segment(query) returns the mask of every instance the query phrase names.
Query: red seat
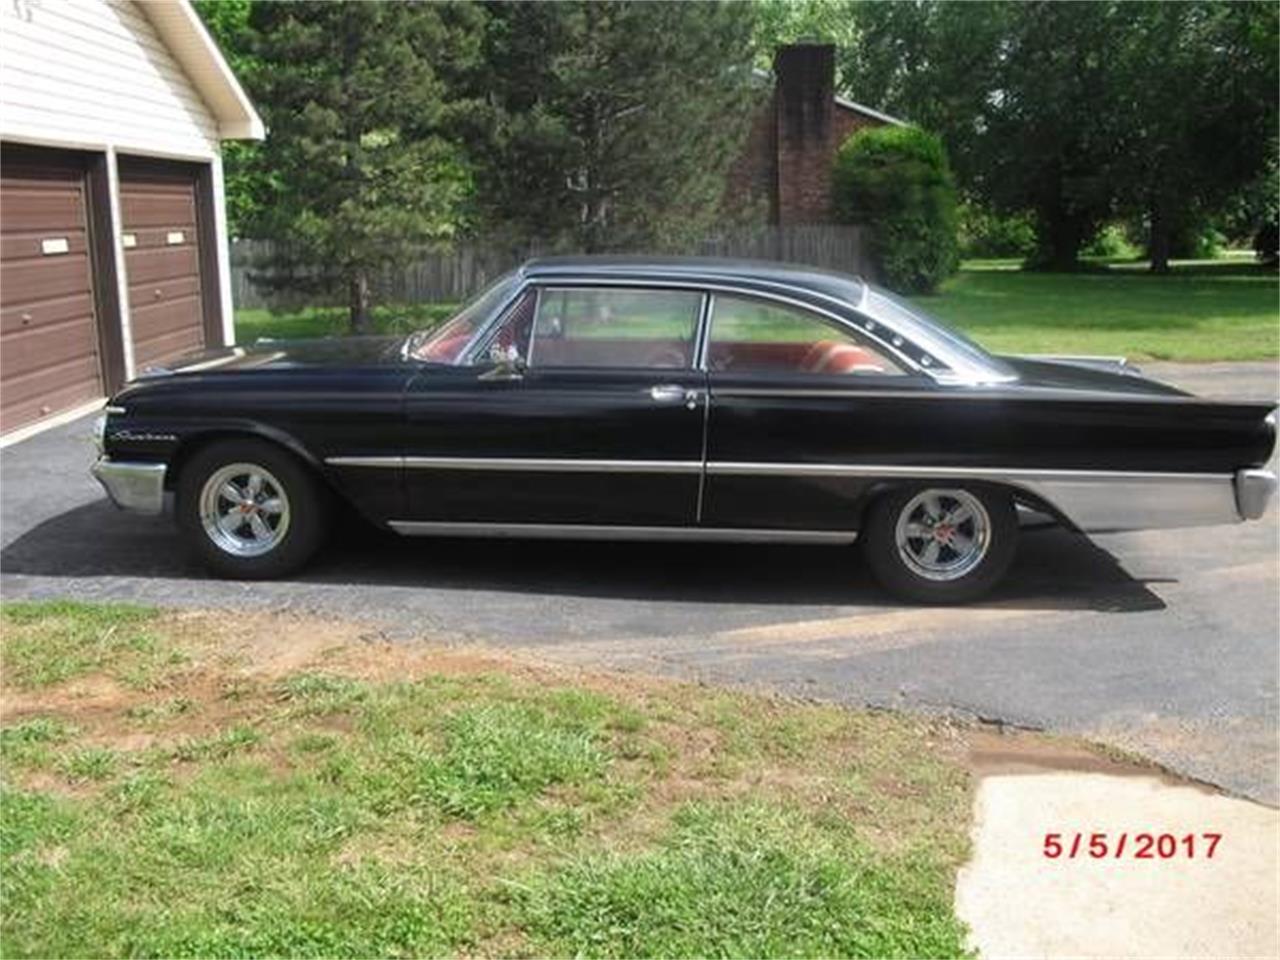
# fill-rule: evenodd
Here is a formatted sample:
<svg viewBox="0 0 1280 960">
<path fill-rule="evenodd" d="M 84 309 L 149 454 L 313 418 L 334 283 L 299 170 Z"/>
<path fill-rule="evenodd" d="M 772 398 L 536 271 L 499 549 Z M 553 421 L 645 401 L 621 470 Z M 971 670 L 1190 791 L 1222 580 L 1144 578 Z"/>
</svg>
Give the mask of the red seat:
<svg viewBox="0 0 1280 960">
<path fill-rule="evenodd" d="M 858 372 L 886 372 L 875 354 L 863 348 L 851 344 L 828 340 L 823 340 L 814 344 L 806 355 L 802 367 L 807 372 L 840 374 Z"/>
</svg>

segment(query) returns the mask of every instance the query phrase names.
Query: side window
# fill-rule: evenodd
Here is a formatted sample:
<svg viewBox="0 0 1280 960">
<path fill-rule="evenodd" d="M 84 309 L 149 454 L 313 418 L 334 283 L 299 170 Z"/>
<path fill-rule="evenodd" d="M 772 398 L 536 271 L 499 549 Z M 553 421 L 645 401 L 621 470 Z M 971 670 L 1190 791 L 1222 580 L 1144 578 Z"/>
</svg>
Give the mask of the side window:
<svg viewBox="0 0 1280 960">
<path fill-rule="evenodd" d="M 551 367 L 689 368 L 692 364 L 695 337 L 703 294 L 695 291 L 603 288 L 544 288 L 539 295 L 529 359 L 530 366 Z"/>
<path fill-rule="evenodd" d="M 535 291 L 527 290 L 520 298 L 518 302 L 512 305 L 497 327 L 472 355 L 471 363 L 484 364 L 489 362 L 492 350 L 497 347 L 505 354 L 513 354 L 521 360 L 527 362 L 537 297 Z"/>
<path fill-rule="evenodd" d="M 718 295 L 714 298 L 707 355 L 707 370 L 727 372 L 781 372 L 862 375 L 903 375 L 906 371 L 877 345 L 853 331 L 804 310 L 762 300 Z"/>
</svg>

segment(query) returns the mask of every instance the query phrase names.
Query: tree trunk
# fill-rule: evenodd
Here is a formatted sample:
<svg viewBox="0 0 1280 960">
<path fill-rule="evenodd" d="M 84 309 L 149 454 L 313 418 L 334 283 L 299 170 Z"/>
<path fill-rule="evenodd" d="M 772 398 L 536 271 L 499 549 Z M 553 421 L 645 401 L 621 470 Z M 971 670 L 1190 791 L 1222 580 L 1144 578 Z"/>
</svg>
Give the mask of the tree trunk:
<svg viewBox="0 0 1280 960">
<path fill-rule="evenodd" d="M 1148 253 L 1150 260 L 1150 272 L 1162 274 L 1168 273 L 1171 247 L 1171 223 L 1163 202 L 1158 198 L 1153 198 L 1151 203 L 1148 245 Z"/>
<path fill-rule="evenodd" d="M 370 295 L 368 275 L 362 270 L 354 274 L 349 281 L 349 324 L 351 333 L 358 335 L 370 333 Z"/>
<path fill-rule="evenodd" d="M 1059 210 L 1043 211 L 1039 219 L 1037 249 L 1029 265 L 1036 269 L 1055 272 L 1071 272 L 1080 269 L 1079 253 L 1085 241 L 1085 226 L 1080 217 Z"/>
</svg>

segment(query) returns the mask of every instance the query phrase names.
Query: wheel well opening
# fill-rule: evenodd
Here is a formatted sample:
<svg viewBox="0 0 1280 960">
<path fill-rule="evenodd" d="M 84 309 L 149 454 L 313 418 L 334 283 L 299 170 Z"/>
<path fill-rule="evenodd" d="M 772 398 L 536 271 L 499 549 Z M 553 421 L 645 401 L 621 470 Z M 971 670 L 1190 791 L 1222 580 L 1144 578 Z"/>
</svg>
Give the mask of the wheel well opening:
<svg viewBox="0 0 1280 960">
<path fill-rule="evenodd" d="M 328 481 L 309 458 L 302 456 L 288 445 L 273 438 L 241 430 L 213 430 L 183 440 L 170 459 L 168 468 L 165 475 L 165 490 L 176 491 L 180 478 L 190 460 L 200 451 L 215 443 L 231 440 L 251 440 L 269 444 L 292 457 L 318 478 L 328 488 Z"/>
</svg>

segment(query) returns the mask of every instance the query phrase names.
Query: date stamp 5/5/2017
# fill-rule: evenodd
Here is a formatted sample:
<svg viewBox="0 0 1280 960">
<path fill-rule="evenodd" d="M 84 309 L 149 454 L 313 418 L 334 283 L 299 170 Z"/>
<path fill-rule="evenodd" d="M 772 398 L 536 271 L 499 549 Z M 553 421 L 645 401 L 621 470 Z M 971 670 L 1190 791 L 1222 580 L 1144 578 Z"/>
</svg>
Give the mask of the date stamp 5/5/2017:
<svg viewBox="0 0 1280 960">
<path fill-rule="evenodd" d="M 1164 832 L 1071 832 L 1049 832 L 1044 835 L 1042 851 L 1044 858 L 1054 860 L 1094 859 L 1175 860 L 1214 859 L 1223 834 L 1211 832 L 1177 834 Z"/>
</svg>

